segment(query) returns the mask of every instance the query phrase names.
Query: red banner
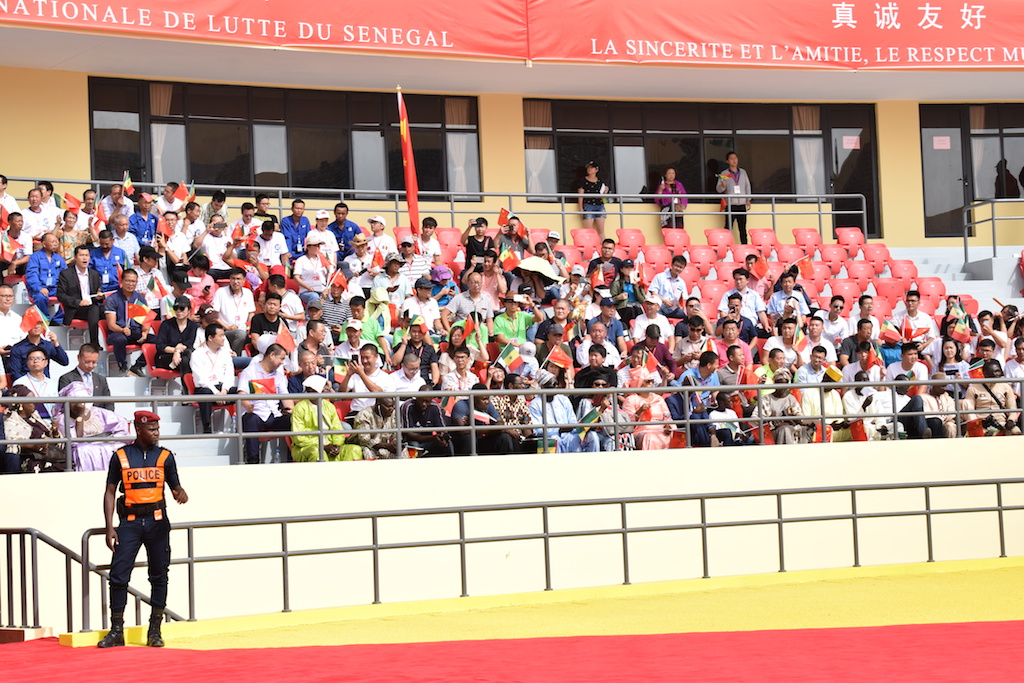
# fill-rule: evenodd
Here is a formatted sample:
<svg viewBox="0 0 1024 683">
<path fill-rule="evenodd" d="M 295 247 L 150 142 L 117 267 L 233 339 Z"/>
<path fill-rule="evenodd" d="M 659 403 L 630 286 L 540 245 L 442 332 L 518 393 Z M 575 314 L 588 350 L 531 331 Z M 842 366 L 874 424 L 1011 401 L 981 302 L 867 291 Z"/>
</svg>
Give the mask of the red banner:
<svg viewBox="0 0 1024 683">
<path fill-rule="evenodd" d="M 301 4 L 282 0 L 182 0 L 170 6 L 150 0 L 110 0 L 110 4 L 56 0 L 0 0 L 0 24 L 284 48 L 558 62 L 836 69 L 973 69 L 1024 68 L 1024 43 L 1018 40 L 1019 27 L 1024 26 L 1024 1 L 1007 0 L 788 0 L 776 4 L 757 0 L 692 0 L 682 3 L 624 5 L 616 0 L 495 0 L 443 4 L 397 0 L 384 4 L 309 0 Z"/>
<path fill-rule="evenodd" d="M 527 42 L 524 6 L 520 0 L 496 0 L 460 3 L 453 7 L 410 0 L 392 0 L 386 3 L 342 2 L 335 0 L 310 0 L 298 3 L 285 0 L 180 0 L 174 3 L 162 3 L 151 0 L 111 0 L 97 3 L 56 0 L 0 0 L 0 24 L 160 37 L 192 41 L 214 41 L 259 46 L 310 48 L 377 53 L 411 53 L 438 56 L 525 59 Z"/>
</svg>

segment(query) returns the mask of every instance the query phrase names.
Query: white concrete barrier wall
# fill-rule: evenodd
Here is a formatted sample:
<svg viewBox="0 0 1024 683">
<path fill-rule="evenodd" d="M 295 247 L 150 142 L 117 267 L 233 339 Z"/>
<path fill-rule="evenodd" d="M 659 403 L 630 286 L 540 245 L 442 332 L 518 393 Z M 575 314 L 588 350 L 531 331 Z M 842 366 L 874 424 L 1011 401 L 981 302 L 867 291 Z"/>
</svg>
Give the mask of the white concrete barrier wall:
<svg viewBox="0 0 1024 683">
<path fill-rule="evenodd" d="M 181 471 L 191 501 L 183 507 L 170 503 L 169 517 L 175 522 L 344 513 L 493 504 L 858 485 L 1024 477 L 1019 437 L 983 440 L 921 441 L 643 452 L 196 468 Z M 77 551 L 84 529 L 102 526 L 103 474 L 97 472 L 0 477 L 0 526 L 36 528 Z M 282 606 L 280 559 L 197 565 L 197 618 L 279 611 Z M 369 552 L 290 559 L 292 610 L 373 602 L 372 558 Z M 461 594 L 458 546 L 381 551 L 380 560 L 381 600 L 387 602 L 449 597 Z M 469 595 L 542 591 L 545 584 L 542 540 L 474 544 L 467 549 Z M 622 536 L 551 539 L 551 576 L 554 589 L 622 583 Z M 632 583 L 702 576 L 700 530 L 633 533 L 628 540 Z M 708 530 L 709 570 L 712 576 L 778 571 L 778 530 L 776 525 Z M 851 566 L 854 562 L 850 521 L 787 524 L 784 531 L 787 570 Z M 859 523 L 861 565 L 926 561 L 928 555 L 924 517 L 864 520 Z M 1000 555 L 996 513 L 975 513 L 933 517 L 935 560 L 994 557 Z M 196 531 L 197 556 L 276 551 L 282 546 L 279 526 Z M 369 520 L 290 525 L 287 538 L 291 549 L 363 545 L 372 542 Z M 458 538 L 458 515 L 380 520 L 378 532 L 381 543 Z M 540 510 L 475 513 L 465 519 L 469 537 L 536 533 L 543 529 Z M 43 624 L 65 629 L 64 564 L 58 554 L 41 547 Z M 700 523 L 698 501 L 634 504 L 626 509 L 630 526 Z M 619 528 L 621 512 L 617 505 L 551 510 L 548 523 L 551 531 Z M 707 501 L 708 522 L 775 518 L 775 496 Z M 850 513 L 848 492 L 789 496 L 783 505 L 786 517 Z M 859 493 L 859 512 L 924 509 L 924 493 L 919 490 Z M 997 504 L 994 486 L 932 491 L 932 509 Z M 1024 511 L 1005 514 L 1007 555 L 1024 555 Z M 187 614 L 186 569 L 172 568 L 169 608 Z M 1024 485 L 1004 487 L 1004 505 L 1024 504 Z M 92 560 L 104 564 L 110 558 L 99 536 L 91 544 Z M 181 558 L 187 549 L 184 531 L 172 534 L 172 556 Z M 148 594 L 145 570 L 138 570 L 132 584 Z M 98 623 L 98 583 L 93 583 L 94 629 Z M 81 602 L 75 599 L 76 624 Z"/>
</svg>

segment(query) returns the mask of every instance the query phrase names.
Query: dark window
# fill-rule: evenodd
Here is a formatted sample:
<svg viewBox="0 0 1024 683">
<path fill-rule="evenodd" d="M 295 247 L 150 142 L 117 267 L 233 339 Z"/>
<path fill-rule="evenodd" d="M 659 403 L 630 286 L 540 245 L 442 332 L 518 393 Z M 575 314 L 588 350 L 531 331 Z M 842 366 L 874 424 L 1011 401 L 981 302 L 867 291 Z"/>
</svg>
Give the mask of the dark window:
<svg viewBox="0 0 1024 683">
<path fill-rule="evenodd" d="M 143 161 L 141 127 L 141 86 L 133 83 L 103 82 L 91 91 L 93 168 L 93 177 L 100 178 L 120 179 L 126 168 L 135 177 L 142 178 Z"/>
<path fill-rule="evenodd" d="M 736 151 L 739 157 L 740 165 L 749 176 L 753 193 L 762 194 L 792 194 L 792 175 L 791 142 L 788 137 L 738 137 L 736 144 Z"/>
<path fill-rule="evenodd" d="M 291 185 L 301 187 L 346 188 L 351 186 L 349 171 L 349 149 L 347 135 L 340 129 L 312 128 L 293 126 L 289 128 L 289 152 L 291 176 Z"/>
<path fill-rule="evenodd" d="M 280 89 L 252 88 L 252 114 L 254 119 L 266 121 L 275 121 L 280 122 L 285 121 L 285 91 Z"/>
<path fill-rule="evenodd" d="M 610 186 L 612 193 L 618 190 L 612 186 L 610 164 L 611 150 L 610 139 L 606 136 L 600 137 L 562 135 L 556 137 L 558 177 L 558 191 L 562 193 L 573 193 L 577 192 L 579 182 L 585 174 L 585 165 L 592 160 L 600 167 L 598 177 Z"/>
<path fill-rule="evenodd" d="M 189 116 L 204 117 L 242 119 L 249 119 L 248 94 L 248 89 L 241 87 L 201 85 L 189 85 L 187 91 Z"/>
<path fill-rule="evenodd" d="M 247 124 L 193 121 L 189 123 L 187 131 L 191 178 L 202 184 L 229 185 L 247 185 L 252 176 L 250 153 L 250 130 Z"/>
</svg>

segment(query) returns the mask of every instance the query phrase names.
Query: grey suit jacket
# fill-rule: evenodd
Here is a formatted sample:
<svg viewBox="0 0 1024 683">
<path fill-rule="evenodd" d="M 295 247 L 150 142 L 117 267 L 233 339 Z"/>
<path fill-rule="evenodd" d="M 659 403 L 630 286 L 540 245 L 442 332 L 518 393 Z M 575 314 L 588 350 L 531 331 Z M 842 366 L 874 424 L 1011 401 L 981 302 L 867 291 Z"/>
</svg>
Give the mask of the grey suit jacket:
<svg viewBox="0 0 1024 683">
<path fill-rule="evenodd" d="M 108 384 L 106 378 L 102 375 L 95 371 L 92 373 L 93 387 L 93 397 L 107 397 L 111 396 Z M 58 391 L 62 389 L 70 383 L 83 381 L 79 370 L 76 366 L 75 368 L 61 376 L 58 382 Z M 114 411 L 114 403 L 102 403 L 94 402 L 94 406 Z"/>
</svg>

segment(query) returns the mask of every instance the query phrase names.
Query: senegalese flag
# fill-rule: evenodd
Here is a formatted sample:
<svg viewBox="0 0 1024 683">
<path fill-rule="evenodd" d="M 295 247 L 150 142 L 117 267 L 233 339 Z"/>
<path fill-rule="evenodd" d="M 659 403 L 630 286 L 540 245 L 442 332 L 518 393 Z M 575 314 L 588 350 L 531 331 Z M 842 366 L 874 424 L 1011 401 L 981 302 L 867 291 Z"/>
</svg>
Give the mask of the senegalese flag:
<svg viewBox="0 0 1024 683">
<path fill-rule="evenodd" d="M 589 426 L 599 422 L 601 413 L 599 409 L 595 407 L 590 411 L 580 420 L 581 426 L 577 427 L 575 431 L 581 438 L 585 437 L 591 427 Z"/>
<path fill-rule="evenodd" d="M 800 352 L 803 352 L 808 347 L 808 339 L 801 328 L 797 328 L 794 338 L 793 346 Z"/>
<path fill-rule="evenodd" d="M 713 337 L 707 336 L 701 348 L 701 354 L 709 351 L 713 352 L 717 354 L 718 352 L 715 342 Z"/>
<path fill-rule="evenodd" d="M 249 385 L 249 392 L 255 394 L 275 394 L 277 390 L 275 378 L 265 378 L 263 379 L 250 380 Z"/>
<path fill-rule="evenodd" d="M 499 259 L 505 272 L 509 272 L 518 267 L 521 262 L 516 253 L 509 248 L 505 248 L 500 254 Z"/>
<path fill-rule="evenodd" d="M 36 305 L 32 305 L 22 316 L 20 328 L 23 332 L 27 333 L 38 324 L 42 324 L 43 328 L 42 336 L 46 336 L 48 329 L 47 318 Z"/>
<path fill-rule="evenodd" d="M 420 223 L 418 207 L 418 183 L 411 137 L 410 124 L 408 114 L 400 88 L 399 87 L 397 94 L 403 167 L 406 193 L 407 211 L 413 235 L 418 235 L 420 230 Z"/>
<path fill-rule="evenodd" d="M 787 269 L 788 270 L 795 264 L 798 268 L 801 276 L 808 279 L 814 277 L 814 270 L 810 254 L 803 257 L 793 262 Z"/>
<path fill-rule="evenodd" d="M 497 357 L 496 361 L 500 363 L 511 373 L 515 373 L 518 368 L 522 366 L 524 362 L 516 347 L 509 342 L 502 350 Z"/>
<path fill-rule="evenodd" d="M 284 347 L 287 353 L 291 354 L 296 348 L 297 344 L 286 326 L 282 321 L 279 327 L 279 331 L 275 339 L 275 343 L 279 344 Z"/>
<path fill-rule="evenodd" d="M 80 211 L 81 201 L 69 193 L 64 193 L 63 197 L 67 205 L 67 210 L 71 211 L 77 215 Z"/>
<path fill-rule="evenodd" d="M 980 359 L 973 362 L 969 367 L 969 377 L 974 378 L 984 378 L 983 369 L 985 361 Z"/>
<path fill-rule="evenodd" d="M 887 319 L 883 321 L 880 327 L 879 338 L 883 341 L 889 343 L 899 342 L 902 337 L 899 329 L 891 322 L 893 321 Z"/>
<path fill-rule="evenodd" d="M 425 318 L 421 315 L 416 315 L 410 322 L 410 329 L 419 326 L 422 331 L 425 335 L 429 333 L 429 329 L 425 321 Z"/>
<path fill-rule="evenodd" d="M 947 328 L 951 338 L 965 344 L 969 342 L 971 338 L 970 329 L 963 319 L 957 319 L 951 326 Z"/>
<path fill-rule="evenodd" d="M 567 371 L 573 364 L 571 358 L 560 346 L 556 345 L 552 349 L 548 355 L 546 361 L 551 363 Z"/>
<path fill-rule="evenodd" d="M 188 195 L 188 191 L 186 187 L 186 183 L 182 181 L 174 192 L 173 197 L 174 197 L 184 202 Z"/>
<path fill-rule="evenodd" d="M 148 289 L 156 294 L 161 298 L 166 296 L 168 292 L 155 274 L 150 279 L 148 285 Z"/>
<path fill-rule="evenodd" d="M 128 170 L 125 170 L 124 172 L 122 184 L 125 195 L 130 196 L 134 193 L 134 188 L 130 174 Z"/>
<path fill-rule="evenodd" d="M 564 334 L 564 341 L 572 341 L 579 333 L 577 322 L 578 321 L 570 319 L 567 320 L 563 330 Z"/>
<path fill-rule="evenodd" d="M 12 261 L 15 259 L 17 250 L 23 248 L 22 244 L 13 238 L 11 238 L 7 232 L 4 232 L 0 240 L 0 258 L 8 261 Z"/>
<path fill-rule="evenodd" d="M 442 411 L 446 417 L 451 417 L 454 407 L 458 400 L 456 396 L 450 394 L 443 397 L 441 401 L 441 407 Z"/>
<path fill-rule="evenodd" d="M 340 378 L 347 374 L 348 364 L 349 366 L 349 360 L 341 357 L 335 356 L 333 359 L 333 366 L 335 378 L 335 381 L 340 381 Z"/>
<path fill-rule="evenodd" d="M 194 202 L 197 196 L 194 178 L 189 185 L 188 191 L 185 199 L 185 203 Z"/>
</svg>

